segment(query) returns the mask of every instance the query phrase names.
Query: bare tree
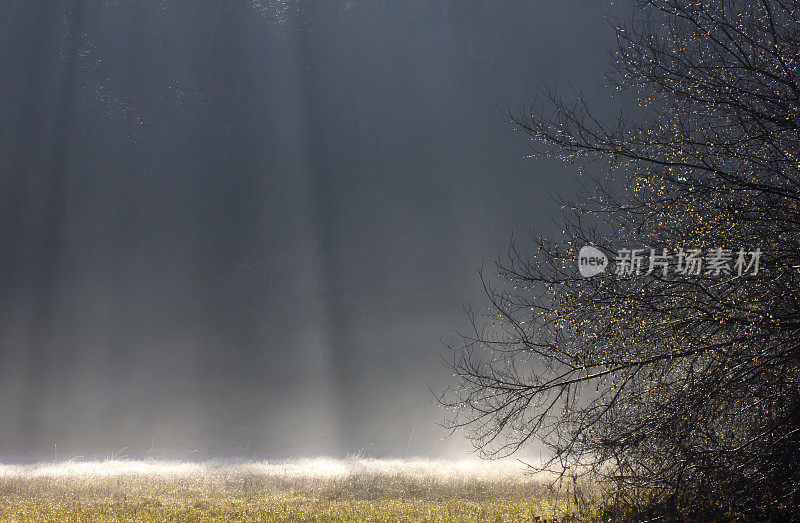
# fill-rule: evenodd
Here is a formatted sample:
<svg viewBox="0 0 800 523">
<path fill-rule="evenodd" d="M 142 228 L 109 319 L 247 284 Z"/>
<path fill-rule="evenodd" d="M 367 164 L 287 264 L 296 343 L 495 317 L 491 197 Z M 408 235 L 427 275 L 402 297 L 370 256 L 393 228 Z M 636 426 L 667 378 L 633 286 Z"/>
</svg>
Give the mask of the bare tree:
<svg viewBox="0 0 800 523">
<path fill-rule="evenodd" d="M 531 135 L 535 154 L 552 155 L 581 164 L 607 160 L 606 177 L 594 179 L 587 193 L 565 205 L 563 239 L 536 237 L 530 249 L 512 243 L 507 257 L 496 265 L 500 285 L 484 284 L 490 305 L 488 314 L 472 315 L 474 331 L 451 346 L 458 385 L 440 398 L 454 413 L 447 423 L 451 429 L 465 428 L 478 448 L 489 456 L 507 455 L 536 440 L 552 449 L 551 465 L 562 472 L 588 474 L 606 480 L 618 495 L 643 493 L 656 506 L 732 507 L 751 517 L 778 514 L 800 501 L 800 310 L 800 1 L 641 0 L 632 18 L 617 27 L 618 48 L 609 86 L 638 96 L 640 113 L 608 123 L 595 116 L 579 93 L 569 103 L 550 91 L 545 102 L 522 114 L 508 114 L 515 125 Z M 611 255 L 621 247 L 647 247 L 642 275 L 634 277 L 603 275 L 581 279 L 576 268 L 577 250 L 588 243 Z M 736 270 L 680 272 L 689 248 L 708 252 L 761 253 L 759 270 L 740 275 Z"/>
</svg>

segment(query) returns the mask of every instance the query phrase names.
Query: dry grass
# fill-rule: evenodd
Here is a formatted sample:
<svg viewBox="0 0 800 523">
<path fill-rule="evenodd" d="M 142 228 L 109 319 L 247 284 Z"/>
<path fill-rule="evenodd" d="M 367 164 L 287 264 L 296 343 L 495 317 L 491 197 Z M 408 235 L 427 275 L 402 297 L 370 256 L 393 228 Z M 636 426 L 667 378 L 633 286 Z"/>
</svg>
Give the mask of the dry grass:
<svg viewBox="0 0 800 523">
<path fill-rule="evenodd" d="M 186 463 L 155 461 L 117 461 L 50 464 L 27 466 L 0 465 L 0 522 L 21 521 L 437 521 L 527 521 L 564 519 L 572 509 L 568 497 L 526 473 L 523 466 L 514 462 L 460 462 L 416 460 L 314 459 L 271 463 Z"/>
</svg>

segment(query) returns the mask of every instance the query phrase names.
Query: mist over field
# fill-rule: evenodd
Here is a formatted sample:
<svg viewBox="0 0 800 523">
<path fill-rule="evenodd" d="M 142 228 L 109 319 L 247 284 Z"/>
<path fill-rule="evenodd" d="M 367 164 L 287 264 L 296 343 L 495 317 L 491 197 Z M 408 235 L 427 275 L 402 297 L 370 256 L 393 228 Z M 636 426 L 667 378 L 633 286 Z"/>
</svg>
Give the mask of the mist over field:
<svg viewBox="0 0 800 523">
<path fill-rule="evenodd" d="M 0 5 L 0 461 L 8 463 L 116 457 L 203 460 L 226 458 L 257 460 L 323 455 L 331 456 L 465 458 L 470 447 L 460 435 L 448 438 L 437 424 L 443 415 L 428 387 L 439 391 L 451 378 L 440 360 L 441 341 L 468 325 L 461 305 L 483 306 L 484 296 L 474 270 L 505 249 L 511 236 L 555 230 L 553 194 L 576 192 L 575 171 L 556 161 L 526 159 L 527 138 L 512 131 L 501 110 L 529 105 L 543 84 L 595 93 L 615 37 L 604 19 L 611 3 L 588 0 L 486 2 L 298 1 L 204 2 L 142 0 L 41 2 L 10 0 Z"/>
<path fill-rule="evenodd" d="M 163 521 L 167 520 L 196 521 L 383 521 L 414 520 L 437 521 L 517 521 L 524 519 L 559 518 L 568 513 L 569 497 L 525 473 L 525 467 L 516 461 L 487 463 L 474 460 L 378 460 L 358 458 L 343 460 L 322 458 L 267 462 L 232 462 L 228 461 L 192 462 L 110 460 L 99 462 L 64 463 L 21 466 L 0 465 L 0 521 Z"/>
</svg>

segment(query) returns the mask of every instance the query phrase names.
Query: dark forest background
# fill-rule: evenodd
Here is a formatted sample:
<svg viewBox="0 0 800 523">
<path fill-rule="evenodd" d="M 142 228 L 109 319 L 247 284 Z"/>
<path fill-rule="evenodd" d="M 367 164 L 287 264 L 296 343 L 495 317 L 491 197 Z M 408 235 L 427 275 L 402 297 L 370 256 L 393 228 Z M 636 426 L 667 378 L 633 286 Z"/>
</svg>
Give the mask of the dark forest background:
<svg viewBox="0 0 800 523">
<path fill-rule="evenodd" d="M 6 460 L 50 457 L 56 443 L 62 457 L 123 451 L 129 455 L 270 457 L 315 453 L 388 455 L 460 453 L 466 447 L 460 439 L 444 440 L 427 385 L 444 383 L 450 375 L 439 363 L 439 340 L 466 322 L 460 305 L 483 296 L 474 269 L 507 246 L 510 233 L 553 230 L 551 193 L 575 191 L 574 169 L 552 160 L 526 160 L 526 136 L 513 133 L 499 109 L 528 104 L 543 84 L 598 93 L 599 110 L 612 106 L 597 84 L 614 35 L 605 22 L 606 2 L 583 1 L 441 2 L 347 2 L 37 1 L 7 0 L 0 5 L 0 453 Z"/>
</svg>

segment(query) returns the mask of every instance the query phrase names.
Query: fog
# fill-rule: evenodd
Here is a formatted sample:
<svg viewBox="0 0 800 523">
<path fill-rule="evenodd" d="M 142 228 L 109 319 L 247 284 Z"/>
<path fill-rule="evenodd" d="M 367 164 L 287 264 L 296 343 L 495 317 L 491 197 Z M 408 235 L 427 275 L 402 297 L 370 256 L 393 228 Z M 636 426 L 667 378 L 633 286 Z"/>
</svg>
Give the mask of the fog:
<svg viewBox="0 0 800 523">
<path fill-rule="evenodd" d="M 460 434 L 449 438 L 437 424 L 444 416 L 429 389 L 441 390 L 452 378 L 441 362 L 442 341 L 468 325 L 462 305 L 483 306 L 482 289 L 475 270 L 504 251 L 512 234 L 524 239 L 530 230 L 556 231 L 554 195 L 577 191 L 576 169 L 555 161 L 527 159 L 528 142 L 506 122 L 502 110 L 528 106 L 544 86 L 581 89 L 604 105 L 609 95 L 598 83 L 615 41 L 605 18 L 611 2 L 590 0 L 482 2 L 462 1 L 279 1 L 79 0 L 58 2 L 7 0 L 0 7 L 0 459 L 6 461 L 112 455 L 198 459 L 232 456 L 257 459 L 302 456 L 466 456 L 470 447 Z"/>
</svg>

